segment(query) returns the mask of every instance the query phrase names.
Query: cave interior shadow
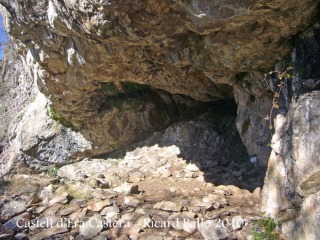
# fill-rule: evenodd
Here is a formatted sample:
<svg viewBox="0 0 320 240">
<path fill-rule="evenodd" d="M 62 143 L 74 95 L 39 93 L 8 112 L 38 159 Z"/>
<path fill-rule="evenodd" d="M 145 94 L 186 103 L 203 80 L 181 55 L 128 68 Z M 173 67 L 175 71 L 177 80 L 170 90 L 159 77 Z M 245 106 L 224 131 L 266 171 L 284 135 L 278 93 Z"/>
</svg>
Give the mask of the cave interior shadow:
<svg viewBox="0 0 320 240">
<path fill-rule="evenodd" d="M 221 185 L 233 185 L 243 189 L 246 189 L 252 192 L 258 187 L 262 187 L 267 169 L 251 163 L 251 156 L 249 156 L 236 128 L 235 120 L 237 112 L 237 108 L 235 102 L 228 102 L 223 107 L 217 108 L 215 103 L 204 113 L 194 119 L 181 121 L 170 126 L 164 131 L 155 133 L 145 140 L 135 144 L 131 148 L 131 150 L 137 147 L 150 147 L 157 144 L 160 147 L 166 147 L 174 145 L 180 149 L 180 157 L 190 163 L 196 164 L 204 174 L 204 181 L 212 183 L 216 186 Z"/>
</svg>

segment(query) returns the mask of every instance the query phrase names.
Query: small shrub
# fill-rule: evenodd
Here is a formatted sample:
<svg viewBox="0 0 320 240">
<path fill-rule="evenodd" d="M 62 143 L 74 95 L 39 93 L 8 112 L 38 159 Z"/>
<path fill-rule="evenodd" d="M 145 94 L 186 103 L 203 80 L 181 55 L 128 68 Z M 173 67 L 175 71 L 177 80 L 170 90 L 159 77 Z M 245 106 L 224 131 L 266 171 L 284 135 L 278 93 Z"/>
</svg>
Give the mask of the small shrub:
<svg viewBox="0 0 320 240">
<path fill-rule="evenodd" d="M 51 118 L 56 121 L 60 124 L 66 127 L 73 128 L 72 124 L 57 112 L 52 108 L 50 106 L 49 110 Z"/>
<path fill-rule="evenodd" d="M 252 240 L 279 240 L 280 238 L 279 234 L 275 232 L 276 224 L 272 218 L 268 217 L 263 217 L 255 222 L 255 226 L 253 228 L 251 233 L 252 235 Z"/>
<path fill-rule="evenodd" d="M 53 165 L 49 167 L 47 172 L 48 176 L 53 177 L 51 178 L 55 178 L 57 177 L 59 168 L 55 165 Z"/>
</svg>

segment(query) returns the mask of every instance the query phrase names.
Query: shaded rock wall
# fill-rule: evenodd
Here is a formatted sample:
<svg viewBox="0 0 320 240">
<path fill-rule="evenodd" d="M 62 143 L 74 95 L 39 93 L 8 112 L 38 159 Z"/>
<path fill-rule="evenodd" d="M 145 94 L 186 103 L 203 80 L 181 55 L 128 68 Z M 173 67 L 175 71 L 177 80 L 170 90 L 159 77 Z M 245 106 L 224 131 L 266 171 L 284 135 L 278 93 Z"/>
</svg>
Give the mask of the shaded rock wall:
<svg viewBox="0 0 320 240">
<path fill-rule="evenodd" d="M 157 144 L 160 146 L 170 146 L 174 145 L 179 147 L 181 153 L 179 156 L 191 163 L 195 163 L 204 173 L 205 181 L 214 183 L 216 185 L 233 185 L 253 191 L 256 187 L 262 187 L 265 174 L 265 168 L 261 168 L 252 164 L 244 146 L 238 133 L 235 124 L 236 110 L 234 104 L 221 103 L 217 102 L 211 106 L 212 113 L 208 112 L 190 121 L 182 121 L 168 127 L 165 131 L 154 133 L 150 138 L 134 146 L 150 146 Z M 225 106 L 221 110 L 221 105 Z"/>
<path fill-rule="evenodd" d="M 266 170 L 270 153 L 270 147 L 268 146 L 272 133 L 269 129 L 269 122 L 265 120 L 266 116 L 270 114 L 270 110 L 272 107 L 272 101 L 270 97 L 270 94 L 267 90 L 259 96 L 256 96 L 245 91 L 235 88 L 234 91 L 234 96 L 236 100 L 238 107 L 236 122 L 237 129 L 246 148 L 249 155 L 257 155 L 258 165 Z M 259 78 L 263 79 L 262 76 Z"/>
</svg>

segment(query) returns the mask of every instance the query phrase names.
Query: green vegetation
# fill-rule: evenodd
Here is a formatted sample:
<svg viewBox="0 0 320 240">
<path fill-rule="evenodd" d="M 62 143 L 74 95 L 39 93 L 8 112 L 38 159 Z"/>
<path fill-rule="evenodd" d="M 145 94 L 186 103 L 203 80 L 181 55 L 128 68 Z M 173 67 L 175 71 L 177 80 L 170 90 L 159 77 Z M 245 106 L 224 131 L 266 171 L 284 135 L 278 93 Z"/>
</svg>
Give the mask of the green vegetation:
<svg viewBox="0 0 320 240">
<path fill-rule="evenodd" d="M 50 106 L 49 110 L 51 118 L 56 121 L 60 124 L 66 127 L 73 128 L 72 124 L 68 121 L 62 116 L 52 108 Z"/>
<path fill-rule="evenodd" d="M 2 106 L 4 107 L 0 107 L 0 113 L 5 113 L 6 111 L 6 107 Z"/>
<path fill-rule="evenodd" d="M 55 165 L 53 165 L 49 167 L 47 171 L 48 176 L 53 177 L 51 178 L 56 178 L 58 173 L 59 168 Z"/>
<path fill-rule="evenodd" d="M 252 233 L 252 240 L 279 240 L 280 238 L 279 234 L 275 232 L 276 224 L 272 218 L 268 217 L 263 217 L 255 222 L 255 226 L 252 230 L 251 235 Z"/>
<path fill-rule="evenodd" d="M 111 95 L 115 95 L 115 96 L 119 94 L 118 90 L 114 83 L 110 82 L 111 83 L 106 83 L 102 82 L 101 85 L 101 86 L 100 90 L 107 93 Z"/>
<path fill-rule="evenodd" d="M 120 113 L 123 113 L 125 110 L 134 109 L 138 110 L 143 108 L 143 105 L 145 97 L 144 92 L 150 88 L 148 85 L 139 84 L 135 83 L 131 83 L 125 82 L 126 83 L 122 83 L 122 91 L 118 90 L 114 83 L 101 83 L 101 87 L 100 90 L 104 92 L 107 96 L 105 106 L 108 106 L 109 108 L 114 107 L 120 110 Z"/>
<path fill-rule="evenodd" d="M 139 84 L 135 83 L 131 83 L 127 82 L 128 83 L 123 83 L 123 86 L 125 93 L 129 94 L 132 93 L 141 92 L 150 88 L 149 87 L 148 85 Z"/>
<path fill-rule="evenodd" d="M 87 201 L 88 201 L 94 198 L 93 197 L 92 192 L 88 191 L 83 191 L 76 187 L 77 186 L 68 185 L 67 187 L 66 185 L 66 190 L 69 194 L 72 199 L 83 199 Z"/>
</svg>

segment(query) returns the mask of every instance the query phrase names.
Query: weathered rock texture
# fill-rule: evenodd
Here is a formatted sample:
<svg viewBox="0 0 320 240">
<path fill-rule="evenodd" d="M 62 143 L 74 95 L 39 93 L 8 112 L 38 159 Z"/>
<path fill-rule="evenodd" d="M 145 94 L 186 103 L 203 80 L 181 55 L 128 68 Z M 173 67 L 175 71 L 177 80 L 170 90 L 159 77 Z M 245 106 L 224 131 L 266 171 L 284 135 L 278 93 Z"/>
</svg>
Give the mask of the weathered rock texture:
<svg viewBox="0 0 320 240">
<path fill-rule="evenodd" d="M 17 47 L 13 42 L 9 41 L 6 46 L 4 56 L 4 58 L 1 63 L 0 88 L 0 155 L 0 169 L 1 175 L 11 169 L 13 164 L 17 158 L 16 151 L 9 149 L 12 141 L 15 139 L 17 125 L 18 125 L 26 111 L 27 105 L 34 99 L 36 90 L 34 86 L 34 82 L 31 78 L 24 66 L 24 58 L 17 53 Z"/>
<path fill-rule="evenodd" d="M 29 65 L 37 79 L 40 90 L 51 100 L 53 108 L 69 121 L 89 140 L 94 144 L 93 153 L 97 154 L 109 152 L 124 146 L 136 139 L 163 128 L 176 120 L 168 111 L 181 114 L 181 106 L 189 105 L 187 99 L 171 98 L 169 94 L 182 94 L 199 101 L 212 101 L 220 99 L 232 98 L 232 86 L 238 86 L 258 96 L 265 88 L 262 83 L 253 79 L 243 80 L 238 73 L 267 69 L 291 50 L 291 38 L 311 24 L 317 11 L 318 1 L 285 0 L 281 1 L 217 1 L 213 3 L 208 1 L 134 1 L 89 1 L 0 1 L 0 2 L 6 9 L 6 23 L 9 34 L 21 43 L 20 54 L 28 57 Z M 128 87 L 128 83 L 144 84 L 150 88 L 150 92 L 141 94 L 136 88 Z M 158 93 L 159 89 L 171 93 Z M 259 154 L 263 150 L 254 147 Z M 251 153 L 258 154 L 254 150 L 250 149 Z"/>
<path fill-rule="evenodd" d="M 320 76 L 319 72 L 320 36 L 320 29 L 318 23 L 314 27 L 299 37 L 297 44 L 292 54 L 292 62 L 296 74 L 293 79 L 291 88 L 296 91 L 296 95 L 292 98 L 289 109 L 282 107 L 275 119 L 275 133 L 272 138 L 272 152 L 269 161 L 263 192 L 262 210 L 270 214 L 282 225 L 283 234 L 286 239 L 317 239 L 320 237 L 319 226 L 320 225 L 319 218 L 320 214 L 319 205 L 320 182 L 319 175 L 319 153 L 320 149 L 319 140 L 320 129 L 319 127 L 320 115 L 319 108 L 320 104 L 319 83 Z M 286 106 L 283 101 L 282 106 Z"/>
<path fill-rule="evenodd" d="M 319 27 L 316 23 L 310 31 L 304 32 L 319 20 L 319 0 L 241 1 L 199 1 L 195 0 L 179 1 L 125 1 L 46 0 L 40 1 L 0 0 L 8 32 L 14 39 L 14 45 L 39 89 L 51 102 L 39 96 L 35 101 L 40 101 L 47 114 L 41 115 L 39 108 L 30 106 L 27 111 L 29 115 L 23 119 L 12 138 L 29 165 L 40 166 L 47 162 L 66 163 L 79 157 L 106 154 L 129 145 L 169 126 L 177 121 L 194 119 L 208 110 L 206 103 L 221 100 L 228 101 L 234 98 L 238 106 L 236 122 L 237 129 L 249 155 L 257 155 L 259 167 L 268 167 L 263 194 L 263 209 L 282 225 L 283 235 L 288 239 L 319 239 L 319 209 L 311 207 L 319 205 L 318 173 L 319 159 L 318 128 L 319 86 Z M 272 68 L 275 63 L 291 53 L 293 48 L 292 59 L 284 61 L 277 67 L 281 71 L 292 64 L 295 75 L 287 84 L 280 99 L 280 109 L 274 111 L 274 135 L 269 129 L 269 124 L 264 120 L 272 105 L 272 86 L 264 80 L 264 73 Z M 54 123 L 50 116 L 70 127 L 72 131 L 58 125 L 60 132 L 54 133 Z M 36 116 L 41 116 L 41 122 L 34 132 L 26 130 L 36 120 Z M 175 125 L 162 133 L 165 141 L 166 135 L 175 129 Z M 272 149 L 271 156 L 267 145 L 271 142 Z M 197 123 L 193 122 L 193 127 L 197 128 Z M 51 113 L 47 105 L 51 104 Z"/>
<path fill-rule="evenodd" d="M 91 143 L 83 138 L 81 134 L 77 133 L 53 120 L 53 114 L 49 107 L 49 100 L 43 96 L 36 87 L 27 67 L 27 61 L 17 53 L 18 46 L 10 40 L 5 49 L 5 56 L 2 64 L 0 106 L 1 109 L 0 114 L 1 133 L 0 149 L 2 154 L 0 156 L 0 174 L 1 176 L 9 171 L 14 167 L 19 168 L 22 162 L 33 168 L 38 169 L 53 163 L 62 164 L 76 160 L 78 156 L 83 156 L 86 150 L 91 150 Z"/>
</svg>

